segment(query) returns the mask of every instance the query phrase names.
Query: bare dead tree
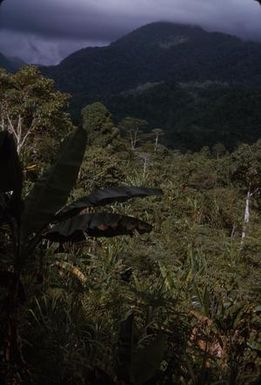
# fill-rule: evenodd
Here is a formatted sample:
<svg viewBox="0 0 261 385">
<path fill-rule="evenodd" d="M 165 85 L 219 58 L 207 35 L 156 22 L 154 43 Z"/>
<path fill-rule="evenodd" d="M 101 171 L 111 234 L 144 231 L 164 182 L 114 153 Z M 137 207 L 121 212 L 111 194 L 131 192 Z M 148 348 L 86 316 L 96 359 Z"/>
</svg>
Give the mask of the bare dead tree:
<svg viewBox="0 0 261 385">
<path fill-rule="evenodd" d="M 34 120 L 30 128 L 29 129 L 23 130 L 23 122 L 22 117 L 19 113 L 17 119 L 11 119 L 10 115 L 8 113 L 4 114 L 1 114 L 0 126 L 0 130 L 6 130 L 10 132 L 14 136 L 17 148 L 18 155 L 19 154 L 20 154 L 22 149 L 24 146 L 28 137 L 31 133 L 34 127 L 34 125 L 35 121 Z"/>
</svg>

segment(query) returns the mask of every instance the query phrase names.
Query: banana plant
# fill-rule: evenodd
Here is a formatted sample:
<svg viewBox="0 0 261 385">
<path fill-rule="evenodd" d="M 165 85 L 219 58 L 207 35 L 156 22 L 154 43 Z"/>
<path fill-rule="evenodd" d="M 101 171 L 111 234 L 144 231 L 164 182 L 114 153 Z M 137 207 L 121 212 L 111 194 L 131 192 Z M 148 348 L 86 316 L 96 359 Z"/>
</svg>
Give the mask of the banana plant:
<svg viewBox="0 0 261 385">
<path fill-rule="evenodd" d="M 2 314 L 6 314 L 2 338 L 5 342 L 4 353 L 5 361 L 11 364 L 21 363 L 22 359 L 19 351 L 17 326 L 18 322 L 18 308 L 26 299 L 26 291 L 23 286 L 21 276 L 32 263 L 35 258 L 37 246 L 45 239 L 55 242 L 81 242 L 89 237 L 110 237 L 127 234 L 131 235 L 137 232 L 141 234 L 152 230 L 151 225 L 136 218 L 108 212 L 86 213 L 86 209 L 104 205 L 115 202 L 123 202 L 136 197 L 143 197 L 162 194 L 161 190 L 126 186 L 112 187 L 99 190 L 66 206 L 69 195 L 76 181 L 86 148 L 86 132 L 82 129 L 76 129 L 66 140 L 55 164 L 42 174 L 36 182 L 28 195 L 23 200 L 23 171 L 13 136 L 6 131 L 0 132 L 0 224 L 1 236 L 7 249 L 0 258 L 0 287 L 6 291 L 6 299 L 2 305 Z M 12 249 L 12 258 L 4 261 Z"/>
<path fill-rule="evenodd" d="M 135 321 L 135 317 L 133 312 L 128 312 L 125 319 L 121 320 L 119 333 L 114 355 L 115 359 L 115 363 L 114 368 L 115 374 L 114 378 L 103 370 L 97 367 L 94 368 L 89 375 L 92 385 L 98 385 L 102 384 L 115 385 L 119 384 L 126 385 L 156 385 L 159 381 L 162 375 L 161 366 L 164 361 L 164 357 L 167 349 L 167 340 L 166 336 L 163 332 L 153 337 L 149 335 L 142 336 L 142 338 L 138 338 L 137 325 Z"/>
<path fill-rule="evenodd" d="M 138 341 L 135 332 L 137 328 L 134 315 L 131 311 L 125 319 L 121 322 L 116 355 L 116 371 L 118 379 L 124 383 L 130 385 L 137 385 L 156 384 L 158 379 L 158 375 L 160 372 L 160 367 L 164 357 L 167 347 L 166 335 L 162 332 L 152 339 L 147 335 Z M 144 343 L 147 339 L 147 343 Z"/>
</svg>

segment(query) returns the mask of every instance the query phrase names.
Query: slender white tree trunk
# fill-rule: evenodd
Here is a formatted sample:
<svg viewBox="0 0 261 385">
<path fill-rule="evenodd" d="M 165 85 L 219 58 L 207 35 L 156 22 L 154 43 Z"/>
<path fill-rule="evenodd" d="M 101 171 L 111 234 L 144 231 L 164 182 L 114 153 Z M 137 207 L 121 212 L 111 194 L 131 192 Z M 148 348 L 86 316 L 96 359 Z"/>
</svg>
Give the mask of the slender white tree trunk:
<svg viewBox="0 0 261 385">
<path fill-rule="evenodd" d="M 155 146 L 154 149 L 156 153 L 157 151 L 158 145 L 159 135 L 156 135 L 155 142 Z"/>
<path fill-rule="evenodd" d="M 143 178 L 147 177 L 146 176 L 147 171 L 148 159 L 148 158 L 145 156 L 143 159 L 143 163 L 144 161 L 143 166 Z"/>
<path fill-rule="evenodd" d="M 22 127 L 22 118 L 20 114 L 18 117 L 17 125 L 15 127 L 9 116 L 7 114 L 8 130 L 9 132 L 14 135 L 16 143 L 17 149 L 17 153 L 20 154 L 21 150 L 23 147 L 27 139 L 31 132 L 31 129 L 28 129 L 26 133 L 23 136 Z"/>
<path fill-rule="evenodd" d="M 250 220 L 250 202 L 252 194 L 251 195 L 250 188 L 247 193 L 246 199 L 245 202 L 245 206 L 244 217 L 242 231 L 241 242 L 241 246 L 243 246 L 244 240 L 246 236 L 247 227 Z"/>
</svg>

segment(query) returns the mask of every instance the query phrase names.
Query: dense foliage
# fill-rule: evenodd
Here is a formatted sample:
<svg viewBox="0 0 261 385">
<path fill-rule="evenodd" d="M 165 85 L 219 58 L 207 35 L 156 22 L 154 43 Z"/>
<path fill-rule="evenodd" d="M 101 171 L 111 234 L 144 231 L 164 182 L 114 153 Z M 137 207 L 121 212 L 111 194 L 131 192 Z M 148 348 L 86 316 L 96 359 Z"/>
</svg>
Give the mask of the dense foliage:
<svg viewBox="0 0 261 385">
<path fill-rule="evenodd" d="M 260 200 L 261 180 L 261 142 L 242 145 L 229 154 L 221 143 L 210 149 L 206 147 L 195 153 L 172 150 L 162 145 L 163 133 L 159 128 L 150 133 L 146 132 L 146 122 L 136 117 L 125 117 L 118 125 L 109 110 L 100 102 L 86 106 L 82 112 L 83 128 L 74 130 L 67 115 L 61 110 L 65 96 L 55 91 L 52 83 L 45 79 L 33 68 L 27 68 L 13 76 L 1 72 L 2 104 L 1 114 L 12 113 L 13 123 L 18 120 L 19 115 L 43 118 L 44 132 L 50 132 L 55 144 L 61 141 L 61 128 L 55 129 L 56 117 L 64 117 L 71 132 L 52 166 L 40 175 L 34 184 L 20 160 L 29 161 L 30 157 L 46 167 L 51 161 L 43 146 L 39 147 L 35 159 L 31 141 L 25 142 L 23 149 L 27 155 L 17 155 L 18 143 L 5 119 L 0 134 L 0 342 L 0 381 L 5 385 L 16 384 L 113 385 L 249 385 L 258 384 L 260 379 L 260 318 L 259 294 L 261 238 Z M 34 132 L 35 146 L 45 138 L 37 126 Z M 86 129 L 91 138 L 85 151 Z M 19 79 L 27 79 L 19 89 Z M 24 95 L 30 95 L 24 105 Z M 50 121 L 48 111 L 54 112 Z M 9 86 L 17 81 L 15 89 Z"/>
<path fill-rule="evenodd" d="M 53 81 L 42 76 L 37 68 L 33 66 L 27 66 L 13 74 L 8 73 L 0 68 L 0 87 L 1 91 L 0 96 L 0 124 L 2 130 L 6 128 L 14 134 L 18 151 L 23 158 L 26 164 L 36 162 L 39 169 L 43 163 L 52 162 L 55 147 L 59 145 L 65 136 L 73 129 L 73 125 L 68 114 L 63 111 L 68 102 L 68 95 L 60 92 L 55 89 Z"/>
<path fill-rule="evenodd" d="M 148 121 L 144 131 L 148 132 L 156 127 L 160 127 L 165 131 L 164 143 L 172 147 L 183 150 L 199 150 L 204 146 L 213 146 L 220 142 L 229 150 L 235 149 L 240 143 L 252 143 L 260 138 L 261 114 L 261 88 L 255 90 L 245 87 L 232 87 L 225 83 L 201 82 L 179 84 L 167 83 L 141 88 L 128 93 L 107 98 L 108 106 L 118 121 L 130 115 Z"/>
<path fill-rule="evenodd" d="M 260 91 L 260 45 L 241 41 L 223 34 L 209 34 L 199 28 L 161 23 L 144 27 L 105 48 L 83 50 L 66 59 L 60 66 L 49 70 L 63 88 L 80 94 L 74 101 L 78 110 L 89 100 L 100 99 L 82 109 L 82 127 L 74 129 L 69 116 L 64 111 L 68 96 L 55 90 L 53 82 L 43 77 L 35 67 L 27 67 L 13 75 L 0 71 L 0 383 L 4 385 L 105 385 L 256 385 L 260 383 L 260 318 L 261 190 Z M 0 55 L 0 66 L 9 64 Z M 108 103 L 109 109 L 100 102 L 101 97 Z M 166 148 L 162 143 L 172 144 L 175 149 Z M 63 141 L 60 153 L 55 149 Z M 188 147 L 199 152 L 187 152 Z"/>
</svg>

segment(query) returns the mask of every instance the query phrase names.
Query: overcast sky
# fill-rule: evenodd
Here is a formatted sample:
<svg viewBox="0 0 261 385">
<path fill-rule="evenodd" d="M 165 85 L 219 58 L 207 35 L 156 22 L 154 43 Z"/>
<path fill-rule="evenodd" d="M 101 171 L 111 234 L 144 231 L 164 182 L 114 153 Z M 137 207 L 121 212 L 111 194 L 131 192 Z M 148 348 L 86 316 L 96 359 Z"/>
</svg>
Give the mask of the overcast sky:
<svg viewBox="0 0 261 385">
<path fill-rule="evenodd" d="M 198 24 L 210 30 L 222 31 L 235 34 L 244 38 L 261 40 L 261 8 L 256 1 L 252 0 L 4 0 L 0 8 L 0 52 L 10 56 L 19 57 L 28 62 L 34 63 L 53 64 L 58 62 L 70 53 L 83 47 L 105 45 L 137 27 L 153 21 L 169 21 Z"/>
</svg>

